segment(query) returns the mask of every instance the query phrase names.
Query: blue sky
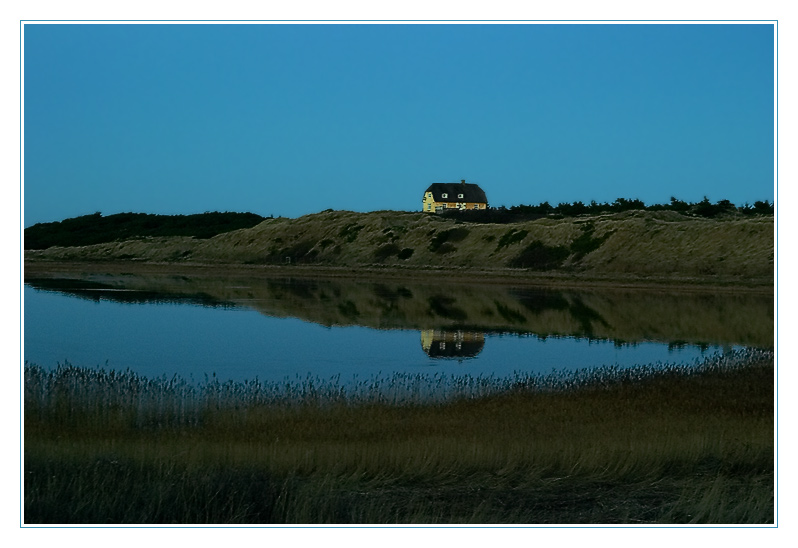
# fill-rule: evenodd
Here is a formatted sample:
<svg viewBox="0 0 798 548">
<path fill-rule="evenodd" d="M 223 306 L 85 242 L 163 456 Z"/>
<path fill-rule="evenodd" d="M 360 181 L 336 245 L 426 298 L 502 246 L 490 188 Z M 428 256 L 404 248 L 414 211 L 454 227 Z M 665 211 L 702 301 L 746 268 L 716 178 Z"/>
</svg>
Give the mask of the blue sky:
<svg viewBox="0 0 798 548">
<path fill-rule="evenodd" d="M 24 226 L 101 211 L 185 214 L 207 211 L 242 211 L 295 217 L 329 208 L 355 210 L 419 210 L 423 192 L 431 183 L 465 180 L 482 185 L 492 206 L 638 198 L 648 203 L 666 203 L 672 196 L 688 201 L 728 199 L 737 204 L 774 198 L 774 30 L 771 24 L 493 25 L 489 24 L 279 25 L 25 24 L 24 35 Z"/>
</svg>

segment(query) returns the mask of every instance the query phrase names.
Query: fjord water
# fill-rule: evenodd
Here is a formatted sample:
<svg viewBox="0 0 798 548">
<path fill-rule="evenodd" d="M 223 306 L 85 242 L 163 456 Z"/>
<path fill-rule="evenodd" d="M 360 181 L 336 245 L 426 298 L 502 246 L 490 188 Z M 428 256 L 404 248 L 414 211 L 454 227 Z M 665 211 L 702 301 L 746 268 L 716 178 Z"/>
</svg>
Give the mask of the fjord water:
<svg viewBox="0 0 798 548">
<path fill-rule="evenodd" d="M 24 291 L 24 357 L 27 362 L 51 369 L 59 363 L 131 371 L 150 377 L 177 376 L 198 381 L 214 375 L 222 381 L 255 379 L 275 381 L 310 376 L 326 379 L 339 375 L 341 381 L 395 373 L 444 373 L 505 376 L 516 372 L 541 373 L 613 365 L 624 367 L 657 363 L 687 363 L 743 347 L 773 347 L 773 299 L 766 293 L 738 293 L 722 291 L 570 290 L 460 284 L 346 282 L 341 280 L 193 278 L 169 276 L 96 276 L 92 278 L 26 280 Z"/>
</svg>

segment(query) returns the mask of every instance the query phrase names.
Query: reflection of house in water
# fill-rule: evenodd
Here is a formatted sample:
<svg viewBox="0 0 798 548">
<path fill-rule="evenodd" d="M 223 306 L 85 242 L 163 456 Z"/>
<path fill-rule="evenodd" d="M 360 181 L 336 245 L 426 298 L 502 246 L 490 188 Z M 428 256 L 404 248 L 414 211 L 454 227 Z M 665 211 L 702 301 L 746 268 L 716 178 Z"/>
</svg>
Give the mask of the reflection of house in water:
<svg viewBox="0 0 798 548">
<path fill-rule="evenodd" d="M 456 359 L 471 358 L 477 356 L 482 350 L 484 346 L 484 333 L 478 332 L 452 331 L 448 331 L 428 329 L 421 331 L 421 341 L 423 350 L 432 358 L 452 358 Z"/>
</svg>

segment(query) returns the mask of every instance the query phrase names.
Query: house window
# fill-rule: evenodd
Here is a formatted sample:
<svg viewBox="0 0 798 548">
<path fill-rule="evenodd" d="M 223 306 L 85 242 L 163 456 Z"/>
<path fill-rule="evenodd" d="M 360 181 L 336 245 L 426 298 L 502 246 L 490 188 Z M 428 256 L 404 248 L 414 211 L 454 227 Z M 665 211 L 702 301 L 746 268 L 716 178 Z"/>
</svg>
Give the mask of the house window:
<svg viewBox="0 0 798 548">
<path fill-rule="evenodd" d="M 462 199 L 464 195 L 462 194 L 458 194 L 458 198 L 461 199 Z"/>
</svg>

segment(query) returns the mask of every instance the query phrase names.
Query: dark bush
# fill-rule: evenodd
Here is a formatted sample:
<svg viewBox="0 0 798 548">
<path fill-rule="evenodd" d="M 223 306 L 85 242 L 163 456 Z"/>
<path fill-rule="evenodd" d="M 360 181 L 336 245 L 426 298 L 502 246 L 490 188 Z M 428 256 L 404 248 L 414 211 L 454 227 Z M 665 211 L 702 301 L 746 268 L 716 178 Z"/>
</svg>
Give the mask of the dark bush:
<svg viewBox="0 0 798 548">
<path fill-rule="evenodd" d="M 460 308 L 454 305 L 456 301 L 454 298 L 442 295 L 434 295 L 428 299 L 430 310 L 434 315 L 440 316 L 451 320 L 462 321 L 466 320 L 468 316 L 466 312 Z"/>
<path fill-rule="evenodd" d="M 523 213 L 519 208 L 527 208 L 531 206 L 515 206 L 509 209 L 505 207 L 493 208 L 482 210 L 466 210 L 462 211 L 454 210 L 446 210 L 438 215 L 447 218 L 452 218 L 459 221 L 489 224 L 504 224 L 527 221 L 541 218 L 547 216 L 544 214 L 534 213 L 524 209 Z"/>
<path fill-rule="evenodd" d="M 496 249 L 497 251 L 505 247 L 518 242 L 522 241 L 528 234 L 528 230 L 520 230 L 510 229 L 501 237 L 499 241 Z"/>
<path fill-rule="evenodd" d="M 669 209 L 675 211 L 683 213 L 689 211 L 690 207 L 688 203 L 679 200 L 674 197 L 670 197 L 670 202 Z"/>
<path fill-rule="evenodd" d="M 98 212 L 93 214 L 64 220 L 59 222 L 36 224 L 24 230 L 24 249 L 44 249 L 54 246 L 61 246 L 65 247 L 90 245 L 146 237 L 159 237 L 184 236 L 206 239 L 222 233 L 252 227 L 266 219 L 262 216 L 251 213 L 212 212 L 190 215 L 159 215 L 139 213 L 123 213 L 105 216 Z"/>
<path fill-rule="evenodd" d="M 522 324 L 526 321 L 526 317 L 522 314 L 517 311 L 510 308 L 497 301 L 494 301 L 497 310 L 504 320 L 510 323 L 517 324 L 515 323 Z"/>
<path fill-rule="evenodd" d="M 693 207 L 692 212 L 699 216 L 706 217 L 714 217 L 718 212 L 715 206 L 713 206 L 706 196 L 704 199 Z"/>
<path fill-rule="evenodd" d="M 396 244 L 392 243 L 388 243 L 381 246 L 375 250 L 374 255 L 374 259 L 380 262 L 385 261 L 388 257 L 400 254 L 400 248 Z"/>
<path fill-rule="evenodd" d="M 743 214 L 748 215 L 774 215 L 774 205 L 769 203 L 769 201 L 756 201 L 752 207 L 747 203 L 739 209 Z"/>
<path fill-rule="evenodd" d="M 536 270 L 547 270 L 560 267 L 570 253 L 568 248 L 561 246 L 547 246 L 539 240 L 536 240 L 531 243 L 515 258 L 509 262 L 509 266 L 516 268 L 524 268 Z"/>
<path fill-rule="evenodd" d="M 656 204 L 648 206 L 640 199 L 617 198 L 613 203 L 598 203 L 594 200 L 587 204 L 580 201 L 570 203 L 564 202 L 552 207 L 547 201 L 537 205 L 516 205 L 508 208 L 504 206 L 482 210 L 447 210 L 439 214 L 444 217 L 466 222 L 501 224 L 513 223 L 534 220 L 544 217 L 558 218 L 590 214 L 615 213 L 638 210 L 645 211 L 674 211 L 687 215 L 694 215 L 712 217 L 722 213 L 732 213 L 736 211 L 748 215 L 773 215 L 774 206 L 768 202 L 755 202 L 753 207 L 747 204 L 737 209 L 729 200 L 721 200 L 714 204 L 710 203 L 708 199 L 695 203 L 688 203 L 671 196 L 669 204 Z"/>
<path fill-rule="evenodd" d="M 454 252 L 457 248 L 453 244 L 449 242 L 445 242 L 435 249 L 435 252 L 439 254 L 446 254 Z"/>
<path fill-rule="evenodd" d="M 356 223 L 352 223 L 347 225 L 339 231 L 339 236 L 343 238 L 349 243 L 353 242 L 358 236 L 360 230 L 364 229 L 364 225 L 359 225 Z"/>
<path fill-rule="evenodd" d="M 308 262 L 313 260 L 318 254 L 318 250 L 313 249 L 315 244 L 313 242 L 305 240 L 296 243 L 289 247 L 280 250 L 279 255 L 278 262 L 283 262 L 286 258 L 290 258 L 290 262 L 296 263 L 299 262 Z"/>
<path fill-rule="evenodd" d="M 554 212 L 562 215 L 569 216 L 575 216 L 585 214 L 590 212 L 589 208 L 584 204 L 580 201 L 572 203 L 560 203 L 554 210 Z"/>
<path fill-rule="evenodd" d="M 439 250 L 439 248 L 448 242 L 459 242 L 466 238 L 470 232 L 468 229 L 460 227 L 450 229 L 439 232 L 433 236 L 429 246 L 429 250 L 434 252 Z"/>
<path fill-rule="evenodd" d="M 754 201 L 754 209 L 755 213 L 760 214 L 770 215 L 774 214 L 774 205 L 769 203 L 767 200 L 763 202 L 761 201 Z"/>
<path fill-rule="evenodd" d="M 610 210 L 616 212 L 620 212 L 632 210 L 645 210 L 646 208 L 645 203 L 638 199 L 631 199 L 619 198 L 610 206 Z"/>
<path fill-rule="evenodd" d="M 405 248 L 400 251 L 398 255 L 398 259 L 403 260 L 409 259 L 413 254 L 414 253 L 414 249 L 410 248 Z"/>
<path fill-rule="evenodd" d="M 341 314 L 345 317 L 352 320 L 356 319 L 360 314 L 355 303 L 350 300 L 347 300 L 343 303 L 338 305 L 338 309 Z"/>
<path fill-rule="evenodd" d="M 592 224 L 582 225 L 583 233 L 571 243 L 570 250 L 574 255 L 574 260 L 580 260 L 586 255 L 596 250 L 615 232 L 611 231 L 601 237 L 593 238 L 594 228 Z"/>
</svg>

